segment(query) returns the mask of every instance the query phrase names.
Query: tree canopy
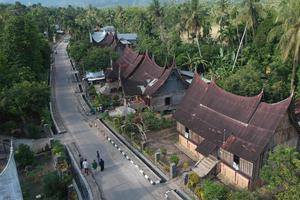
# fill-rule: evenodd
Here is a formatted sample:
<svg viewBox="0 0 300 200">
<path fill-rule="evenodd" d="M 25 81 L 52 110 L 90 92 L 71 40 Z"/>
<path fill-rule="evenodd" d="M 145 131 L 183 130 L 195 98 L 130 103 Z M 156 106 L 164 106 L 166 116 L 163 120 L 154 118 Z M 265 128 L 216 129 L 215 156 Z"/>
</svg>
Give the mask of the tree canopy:
<svg viewBox="0 0 300 200">
<path fill-rule="evenodd" d="M 277 146 L 274 151 L 269 154 L 269 157 L 267 162 L 263 167 L 261 174 L 261 178 L 267 183 L 266 187 L 274 196 L 275 194 L 276 199 L 282 200 L 295 199 L 299 198 L 300 194 L 300 153 L 295 149 L 289 147 L 283 146 Z"/>
</svg>

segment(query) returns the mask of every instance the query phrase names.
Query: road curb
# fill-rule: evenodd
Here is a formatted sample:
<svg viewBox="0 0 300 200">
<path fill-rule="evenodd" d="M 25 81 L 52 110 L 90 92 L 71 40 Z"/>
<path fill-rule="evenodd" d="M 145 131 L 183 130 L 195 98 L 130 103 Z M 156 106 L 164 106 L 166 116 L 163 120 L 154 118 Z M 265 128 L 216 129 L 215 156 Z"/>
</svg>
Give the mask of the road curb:
<svg viewBox="0 0 300 200">
<path fill-rule="evenodd" d="M 155 185 L 161 183 L 161 181 L 160 180 L 156 181 L 154 181 L 146 174 L 145 173 L 138 164 L 134 164 L 136 163 L 125 153 L 127 152 L 125 152 L 115 143 L 113 139 L 112 140 L 109 136 L 105 136 L 106 140 L 110 142 L 124 157 L 126 159 L 133 165 L 137 168 L 138 171 L 143 175 L 145 179 L 149 181 L 151 185 Z"/>
</svg>

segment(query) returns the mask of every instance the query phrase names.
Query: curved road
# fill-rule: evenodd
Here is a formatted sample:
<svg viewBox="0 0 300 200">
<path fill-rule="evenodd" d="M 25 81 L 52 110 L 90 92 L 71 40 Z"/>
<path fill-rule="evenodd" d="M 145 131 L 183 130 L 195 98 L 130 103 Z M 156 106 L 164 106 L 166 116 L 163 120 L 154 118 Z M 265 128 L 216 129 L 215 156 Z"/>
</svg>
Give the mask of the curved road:
<svg viewBox="0 0 300 200">
<path fill-rule="evenodd" d="M 105 162 L 105 169 L 103 172 L 99 172 L 95 175 L 97 183 L 100 185 L 106 200 L 160 200 L 164 198 L 164 194 L 169 188 L 164 184 L 152 185 L 138 172 L 136 168 L 121 155 L 119 151 L 106 141 L 102 134 L 98 134 L 96 129 L 90 127 L 86 118 L 79 111 L 78 102 L 75 95 L 71 79 L 72 73 L 71 65 L 66 51 L 67 43 L 63 42 L 57 46 L 57 53 L 55 56 L 55 87 L 57 111 L 61 116 L 66 127 L 69 132 L 64 136 L 66 140 L 75 141 L 81 152 L 84 158 L 87 158 L 90 164 L 95 159 L 96 161 L 96 150 L 100 150 L 100 154 Z"/>
</svg>

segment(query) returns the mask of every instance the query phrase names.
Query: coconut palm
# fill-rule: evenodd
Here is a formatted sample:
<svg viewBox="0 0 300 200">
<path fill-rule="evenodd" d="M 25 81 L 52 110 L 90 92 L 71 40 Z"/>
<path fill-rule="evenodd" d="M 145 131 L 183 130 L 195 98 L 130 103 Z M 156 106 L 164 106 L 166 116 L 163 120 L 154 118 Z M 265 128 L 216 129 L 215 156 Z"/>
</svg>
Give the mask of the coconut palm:
<svg viewBox="0 0 300 200">
<path fill-rule="evenodd" d="M 183 64 L 187 66 L 188 66 L 189 70 L 192 71 L 197 70 L 198 65 L 199 66 L 201 66 L 205 69 L 208 65 L 209 64 L 208 61 L 207 61 L 201 56 L 196 55 L 192 57 L 191 57 L 188 52 L 187 55 L 183 58 L 187 61 Z"/>
<path fill-rule="evenodd" d="M 258 2 L 261 0 L 244 0 L 242 4 L 242 8 L 243 8 L 238 16 L 237 21 L 240 22 L 244 23 L 245 25 L 243 33 L 237 52 L 236 57 L 233 64 L 232 70 L 234 70 L 240 51 L 245 37 L 246 37 L 247 30 L 249 27 L 252 31 L 252 36 L 254 37 L 256 29 L 257 29 L 258 23 L 259 12 L 261 11 L 261 4 Z"/>
<path fill-rule="evenodd" d="M 300 38 L 300 1 L 289 0 L 285 0 L 280 3 L 280 4 L 278 12 L 278 16 L 277 20 L 280 24 L 281 27 L 284 32 L 284 33 L 281 38 L 279 44 L 280 50 L 281 48 L 282 56 L 284 61 L 287 61 L 290 55 L 292 55 L 293 59 L 292 71 L 290 87 L 291 88 L 291 92 L 293 92 L 296 73 L 296 68 L 298 67 L 299 63 Z"/>
<path fill-rule="evenodd" d="M 190 5 L 190 9 L 189 7 L 190 13 L 189 17 L 187 21 L 187 25 L 188 29 L 192 31 L 193 35 L 193 39 L 194 38 L 198 37 L 200 33 L 200 29 L 202 24 L 202 18 L 201 13 L 202 13 L 200 9 L 199 0 L 191 0 Z"/>
</svg>

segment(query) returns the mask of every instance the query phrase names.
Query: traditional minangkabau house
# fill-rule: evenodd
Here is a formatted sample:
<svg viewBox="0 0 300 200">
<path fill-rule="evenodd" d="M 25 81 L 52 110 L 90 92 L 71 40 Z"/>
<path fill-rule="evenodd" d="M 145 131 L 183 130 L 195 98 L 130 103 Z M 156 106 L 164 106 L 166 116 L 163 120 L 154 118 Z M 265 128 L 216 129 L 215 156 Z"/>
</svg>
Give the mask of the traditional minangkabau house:
<svg viewBox="0 0 300 200">
<path fill-rule="evenodd" d="M 124 50 L 121 56 L 112 64 L 112 68 L 107 70 L 106 73 L 106 82 L 111 91 L 112 90 L 118 90 L 120 87 L 121 89 L 120 73 L 126 71 L 127 67 L 131 65 L 135 65 L 139 64 L 139 61 L 141 61 L 143 57 L 144 56 L 140 55 L 127 46 Z M 137 62 L 136 64 L 134 63 Z"/>
<path fill-rule="evenodd" d="M 90 42 L 97 46 L 102 48 L 109 47 L 115 48 L 117 44 L 117 40 L 115 34 L 113 32 L 99 31 L 95 31 L 97 32 L 90 33 Z"/>
<path fill-rule="evenodd" d="M 101 28 L 97 27 L 92 34 L 91 32 L 90 35 L 90 43 L 94 44 L 96 46 L 104 48 L 109 47 L 113 48 L 117 53 L 122 54 L 124 50 L 127 46 L 131 47 L 136 44 L 137 38 L 137 34 L 135 33 L 117 33 L 114 28 L 113 26 L 108 26 Z"/>
<path fill-rule="evenodd" d="M 126 47 L 123 53 L 116 62 L 113 63 L 112 70 L 107 73 L 107 81 L 109 85 L 117 85 L 122 88 L 126 103 L 134 108 L 149 107 L 156 111 L 170 111 L 175 109 L 184 95 L 187 88 L 188 88 L 188 84 L 181 76 L 174 63 L 170 68 L 158 66 L 154 60 L 149 57 L 148 53 L 142 54 L 142 55 L 135 52 L 130 48 Z"/>
<path fill-rule="evenodd" d="M 291 109 L 292 96 L 280 102 L 271 104 L 267 103 L 261 101 L 263 92 L 256 96 L 250 97 L 239 96 L 225 91 L 217 86 L 215 82 L 206 83 L 200 78 L 198 74 L 195 74 L 193 81 L 182 101 L 177 108 L 174 117 L 177 121 L 177 129 L 179 133 L 179 143 L 182 149 L 191 154 L 199 160 L 193 169 L 203 177 L 209 173 L 216 174 L 225 183 L 242 188 L 251 189 L 260 182 L 259 177 L 260 170 L 267 158 L 268 152 L 274 148 L 277 144 L 286 144 L 292 147 L 299 147 L 299 128 L 297 123 L 294 123 L 293 116 Z"/>
</svg>

